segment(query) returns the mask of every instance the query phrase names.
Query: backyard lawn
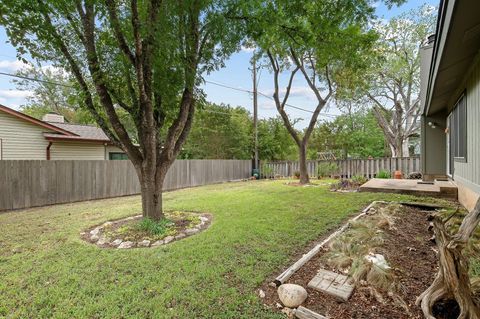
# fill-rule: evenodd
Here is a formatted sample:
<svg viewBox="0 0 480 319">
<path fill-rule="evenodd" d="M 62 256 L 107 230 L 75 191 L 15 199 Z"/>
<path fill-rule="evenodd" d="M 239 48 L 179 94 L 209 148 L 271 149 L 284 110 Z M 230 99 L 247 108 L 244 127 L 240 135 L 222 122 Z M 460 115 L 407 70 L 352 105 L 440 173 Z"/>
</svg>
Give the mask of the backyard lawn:
<svg viewBox="0 0 480 319">
<path fill-rule="evenodd" d="M 212 225 L 206 231 L 161 247 L 124 250 L 99 248 L 81 240 L 79 233 L 87 228 L 110 220 L 140 214 L 140 197 L 136 196 L 45 207 L 0 214 L 0 317 L 15 318 L 245 318 L 283 318 L 280 313 L 266 308 L 257 294 L 257 288 L 267 279 L 271 279 L 291 263 L 295 255 L 303 252 L 310 243 L 374 200 L 412 199 L 405 196 L 367 193 L 331 193 L 327 186 L 313 187 L 297 187 L 284 185 L 284 181 L 263 181 L 230 183 L 182 190 L 165 194 L 165 209 L 207 212 L 213 215 Z"/>
</svg>

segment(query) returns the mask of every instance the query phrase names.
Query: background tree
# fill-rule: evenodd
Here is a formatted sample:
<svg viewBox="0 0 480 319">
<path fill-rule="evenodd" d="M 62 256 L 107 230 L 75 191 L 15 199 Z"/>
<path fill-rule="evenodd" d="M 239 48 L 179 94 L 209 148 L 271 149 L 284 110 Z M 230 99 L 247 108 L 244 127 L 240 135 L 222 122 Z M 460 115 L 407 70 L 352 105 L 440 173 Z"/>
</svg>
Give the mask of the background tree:
<svg viewBox="0 0 480 319">
<path fill-rule="evenodd" d="M 387 23 L 379 22 L 375 25 L 375 29 L 380 35 L 376 48 L 378 59 L 372 61 L 371 68 L 366 74 L 367 86 L 365 95 L 373 104 L 373 110 L 379 124 L 390 146 L 393 157 L 409 156 L 409 138 L 418 134 L 420 110 L 419 88 L 420 66 L 419 50 L 420 46 L 433 31 L 436 16 L 435 11 L 432 7 L 425 5 L 419 8 L 391 19 Z"/>
<path fill-rule="evenodd" d="M 95 123 L 94 119 L 86 109 L 81 107 L 82 101 L 78 98 L 77 91 L 74 86 L 75 81 L 67 71 L 51 66 L 45 66 L 45 67 L 29 65 L 16 72 L 16 74 L 19 78 L 12 80 L 18 90 L 29 91 L 33 92 L 27 99 L 26 104 L 21 106 L 22 111 L 27 114 L 36 118 L 40 119 L 47 113 L 54 112 L 64 116 L 68 122 L 82 124 L 91 124 Z M 32 81 L 24 78 L 31 78 L 38 81 Z"/>
<path fill-rule="evenodd" d="M 317 152 L 331 152 L 338 158 L 356 158 L 383 157 L 387 155 L 385 145 L 383 132 L 378 125 L 375 117 L 372 111 L 365 108 L 359 108 L 361 109 L 337 116 L 335 120 L 321 123 L 317 125 L 312 134 L 309 156 L 310 159 L 317 159 Z"/>
<path fill-rule="evenodd" d="M 72 74 L 84 105 L 98 124 L 114 144 L 124 150 L 135 167 L 141 186 L 143 216 L 157 220 L 163 218 L 162 203 L 162 191 L 165 175 L 178 154 L 190 131 L 196 103 L 203 96 L 198 88 L 202 74 L 221 66 L 223 60 L 237 49 L 244 33 L 238 20 L 229 21 L 226 17 L 231 13 L 235 14 L 235 1 L 213 1 L 201 0 L 167 1 L 61 0 L 50 1 L 5 0 L 0 3 L 0 22 L 5 28 L 11 42 L 20 54 L 28 53 L 39 61 L 48 61 Z M 130 136 L 118 112 L 120 108 L 124 110 L 135 125 L 137 137 Z"/>
<path fill-rule="evenodd" d="M 181 158 L 208 159 L 251 159 L 253 146 L 252 133 L 252 119 L 249 113 L 245 108 L 239 107 L 234 108 L 228 105 L 218 105 L 211 103 L 206 103 L 196 115 L 193 123 L 191 132 L 184 146 L 184 149 L 181 154 Z"/>
<path fill-rule="evenodd" d="M 354 73 L 365 67 L 364 56 L 370 54 L 376 34 L 368 28 L 368 22 L 373 16 L 373 1 L 344 0 L 332 2 L 318 1 L 307 1 L 275 0 L 250 8 L 243 18 L 249 20 L 250 34 L 273 73 L 274 95 L 275 105 L 288 131 L 298 148 L 300 168 L 300 184 L 309 183 L 309 178 L 306 164 L 308 143 L 319 114 L 333 95 L 337 86 L 341 85 L 345 73 Z M 308 125 L 303 134 L 299 134 L 285 110 L 295 76 L 298 72 L 316 97 L 316 103 Z M 280 78 L 282 74 L 289 78 L 285 89 L 281 87 Z M 390 4 L 404 1 L 387 1 Z"/>
<path fill-rule="evenodd" d="M 284 125 L 283 120 L 278 116 L 274 118 L 264 119 L 259 120 L 258 128 L 259 144 L 259 158 L 262 160 L 269 160 L 273 161 L 284 160 L 298 160 L 298 154 L 297 147 Z"/>
</svg>

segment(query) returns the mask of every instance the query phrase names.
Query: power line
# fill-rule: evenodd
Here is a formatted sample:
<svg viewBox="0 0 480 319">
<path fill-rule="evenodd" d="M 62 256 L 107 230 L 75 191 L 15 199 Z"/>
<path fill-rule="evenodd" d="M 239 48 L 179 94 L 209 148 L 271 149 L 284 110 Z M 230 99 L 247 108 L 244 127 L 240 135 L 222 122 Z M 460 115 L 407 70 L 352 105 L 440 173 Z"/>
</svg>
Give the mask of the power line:
<svg viewBox="0 0 480 319">
<path fill-rule="evenodd" d="M 26 80 L 34 81 L 42 83 L 60 86 L 70 88 L 74 88 L 74 86 L 69 85 L 61 83 L 55 82 L 24 76 L 12 74 L 10 73 L 0 72 L 0 76 L 1 75 L 12 77 L 19 78 Z M 246 93 L 253 94 L 253 91 L 248 90 L 239 88 L 233 87 L 229 85 L 209 80 L 205 80 L 205 82 L 222 87 L 243 92 Z M 302 111 L 310 113 L 314 113 L 313 111 L 309 110 L 290 104 L 285 104 L 285 106 Z M 256 92 L 262 96 L 271 100 L 274 100 L 273 97 L 259 91 Z M 321 115 L 336 118 L 336 115 L 325 113 L 320 113 Z"/>
<path fill-rule="evenodd" d="M 71 88 L 75 88 L 72 86 L 56 82 L 54 82 L 38 79 L 25 76 L 18 75 L 2 72 L 0 72 L 0 75 L 4 75 L 6 76 L 19 78 L 32 81 L 35 81 L 48 84 L 66 87 Z"/>
<path fill-rule="evenodd" d="M 207 80 L 205 80 L 205 82 L 211 84 L 230 89 L 234 90 L 251 94 L 254 94 L 254 92 L 247 89 L 238 88 L 230 86 L 229 85 L 213 81 Z M 314 112 L 310 110 L 290 104 L 286 103 L 285 106 L 295 109 L 313 114 Z M 262 96 L 271 100 L 274 100 L 274 98 L 268 95 L 257 90 L 257 93 Z M 337 116 L 333 114 L 323 113 L 319 113 L 324 116 L 328 116 L 334 118 L 338 117 Z"/>
</svg>

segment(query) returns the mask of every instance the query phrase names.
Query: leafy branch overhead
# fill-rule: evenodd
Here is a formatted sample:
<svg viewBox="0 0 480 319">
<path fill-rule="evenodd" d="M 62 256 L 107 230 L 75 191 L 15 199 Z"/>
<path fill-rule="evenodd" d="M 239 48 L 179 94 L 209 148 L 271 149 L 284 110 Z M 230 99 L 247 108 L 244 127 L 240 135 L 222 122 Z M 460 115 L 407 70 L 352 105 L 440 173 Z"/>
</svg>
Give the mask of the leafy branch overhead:
<svg viewBox="0 0 480 319">
<path fill-rule="evenodd" d="M 222 66 L 224 59 L 237 50 L 244 34 L 242 22 L 227 19 L 228 15 L 238 9 L 235 1 L 167 1 L 155 0 L 147 1 L 81 0 L 69 1 L 63 0 L 51 1 L 5 0 L 0 5 L 0 23 L 5 26 L 9 39 L 21 55 L 27 53 L 39 61 L 49 61 L 71 73 L 75 79 L 77 92 L 81 95 L 83 104 L 113 143 L 125 151 L 137 170 L 144 193 L 144 213 L 149 210 L 154 218 L 161 209 L 161 185 L 166 173 L 178 154 L 191 128 L 196 102 L 204 96 L 197 87 L 205 73 Z M 136 136 L 131 136 L 121 112 L 127 113 L 130 120 L 134 123 Z"/>
</svg>

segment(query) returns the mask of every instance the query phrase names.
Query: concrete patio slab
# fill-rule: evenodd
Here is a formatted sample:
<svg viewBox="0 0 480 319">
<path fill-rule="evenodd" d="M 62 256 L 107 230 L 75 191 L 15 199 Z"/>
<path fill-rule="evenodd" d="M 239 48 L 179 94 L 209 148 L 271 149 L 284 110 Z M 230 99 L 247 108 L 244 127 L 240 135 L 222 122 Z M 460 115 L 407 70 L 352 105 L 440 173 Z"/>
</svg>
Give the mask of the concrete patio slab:
<svg viewBox="0 0 480 319">
<path fill-rule="evenodd" d="M 440 181 L 436 180 L 433 184 L 422 183 L 418 180 L 398 179 L 377 179 L 373 178 L 360 187 L 359 191 L 364 192 L 376 192 L 395 193 L 420 196 L 438 197 L 442 198 L 457 199 L 458 193 L 457 187 L 452 181 Z"/>
</svg>

